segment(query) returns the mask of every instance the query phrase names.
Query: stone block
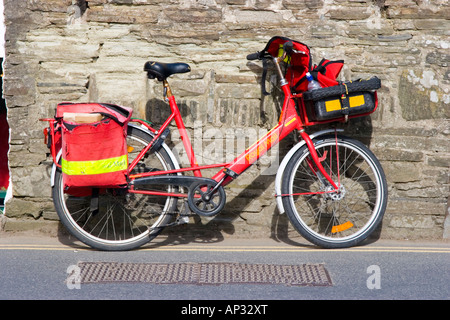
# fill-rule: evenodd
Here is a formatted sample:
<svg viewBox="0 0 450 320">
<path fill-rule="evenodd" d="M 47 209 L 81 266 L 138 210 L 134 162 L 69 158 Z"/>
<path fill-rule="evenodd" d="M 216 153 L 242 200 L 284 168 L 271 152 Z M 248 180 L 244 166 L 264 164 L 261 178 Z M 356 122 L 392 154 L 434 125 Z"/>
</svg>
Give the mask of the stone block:
<svg viewBox="0 0 450 320">
<path fill-rule="evenodd" d="M 389 226 L 393 228 L 404 228 L 425 229 L 432 229 L 435 225 L 435 224 L 431 216 L 422 216 L 416 215 L 414 216 L 394 216 L 390 221 L 390 222 Z"/>
<path fill-rule="evenodd" d="M 436 65 L 442 67 L 448 67 L 450 64 L 450 54 L 449 54 L 445 52 L 438 51 L 435 51 L 428 53 L 425 60 L 427 63 Z"/>
<path fill-rule="evenodd" d="M 245 83 L 252 83 L 256 84 L 257 82 L 257 77 L 252 75 L 231 74 L 215 74 L 215 81 L 218 83 L 232 83 L 237 84 L 237 83 L 241 84 Z"/>
<path fill-rule="evenodd" d="M 321 9 L 324 5 L 324 0 L 284 0 L 283 3 L 284 7 L 288 8 L 287 9 L 295 11 L 296 10 L 300 10 L 306 7 L 307 9 L 311 10 L 315 10 Z"/>
<path fill-rule="evenodd" d="M 28 234 L 32 234 L 34 231 L 40 234 L 44 234 L 50 236 L 57 236 L 60 228 L 60 224 L 59 221 L 34 220 L 26 219 L 13 219 L 7 218 L 3 228 L 3 232 L 25 232 Z"/>
<path fill-rule="evenodd" d="M 203 24 L 220 23 L 222 20 L 222 11 L 209 8 L 199 9 L 201 8 L 189 8 L 181 10 L 178 8 L 169 8 L 163 11 L 163 12 L 169 22 L 174 23 L 188 23 Z"/>
<path fill-rule="evenodd" d="M 344 9 L 345 8 L 330 9 L 326 15 L 330 17 L 330 19 L 335 20 L 364 20 L 370 17 L 372 15 L 366 7 L 352 6 Z"/>
<path fill-rule="evenodd" d="M 401 138 L 394 136 L 390 136 L 384 135 L 382 136 L 376 136 L 372 137 L 372 143 L 375 148 L 391 148 L 407 150 L 417 150 L 420 152 L 437 152 L 435 153 L 442 152 L 447 153 L 450 146 L 450 142 L 446 139 L 424 137 L 414 136 L 408 136 L 406 135 Z"/>
<path fill-rule="evenodd" d="M 439 185 L 434 182 L 436 181 L 426 181 L 419 183 L 409 183 L 402 185 L 397 185 L 397 193 L 399 197 L 402 197 L 414 199 L 432 199 L 436 200 L 445 198 L 448 194 L 449 189 L 447 185 Z"/>
<path fill-rule="evenodd" d="M 52 12 L 61 12 L 66 13 L 68 9 L 72 4 L 72 0 L 36 0 L 32 1 L 28 1 L 27 5 L 30 10 L 42 12 L 42 11 L 47 12 L 51 11 Z"/>
<path fill-rule="evenodd" d="M 379 160 L 397 161 L 418 162 L 424 162 L 424 153 L 419 150 L 405 150 L 390 148 L 372 148 L 371 150 L 375 153 Z"/>
<path fill-rule="evenodd" d="M 102 6 L 93 6 L 89 8 L 86 12 L 87 16 L 87 22 L 119 23 L 126 24 L 152 23 L 156 23 L 158 20 L 158 15 L 160 11 L 157 7 L 153 6 L 130 6 L 108 5 L 104 5 Z"/>
<path fill-rule="evenodd" d="M 8 218 L 12 218 L 29 217 L 36 219 L 40 217 L 42 209 L 42 203 L 33 201 L 30 199 L 15 197 L 11 199 L 6 203 L 6 208 L 5 213 Z"/>
<path fill-rule="evenodd" d="M 416 19 L 414 22 L 415 27 L 420 30 L 444 30 L 448 32 L 450 28 L 450 20 L 440 19 Z M 448 11 L 449 15 L 450 13 L 450 7 Z"/>
<path fill-rule="evenodd" d="M 398 183 L 415 182 L 423 180 L 421 173 L 422 169 L 421 163 L 394 162 L 383 162 L 382 165 L 389 183 Z"/>
<path fill-rule="evenodd" d="M 430 2 L 428 6 L 426 5 L 422 5 L 420 6 L 416 3 L 412 1 L 395 1 L 387 1 L 385 2 L 387 18 L 392 19 L 413 19 L 417 20 L 426 19 L 448 19 L 450 12 L 450 7 L 447 5 L 434 5 Z"/>
<path fill-rule="evenodd" d="M 252 25 L 253 28 L 256 25 L 265 25 L 269 24 L 273 26 L 281 24 L 283 20 L 282 14 L 276 12 L 270 11 L 245 10 L 244 10 L 233 10 L 233 11 L 225 13 L 223 19 L 225 23 L 229 23 L 241 25 Z"/>
<path fill-rule="evenodd" d="M 209 90 L 209 82 L 202 79 L 197 80 L 171 80 L 170 82 L 171 88 L 176 95 L 184 97 L 196 96 L 200 96 L 206 94 Z"/>
<path fill-rule="evenodd" d="M 48 41 L 47 35 L 43 35 L 22 48 L 21 53 L 25 55 L 30 55 L 36 57 L 41 61 L 59 61 L 76 60 L 80 63 L 87 63 L 91 62 L 99 56 L 99 44 L 85 44 L 78 41 L 74 43 L 65 43 L 63 44 L 59 41 Z"/>
<path fill-rule="evenodd" d="M 51 197 L 50 178 L 50 172 L 49 168 L 39 167 L 34 166 L 20 167 L 15 167 L 11 166 L 11 169 L 14 173 L 11 178 L 13 185 L 13 196 L 32 197 L 40 198 L 45 197 Z"/>
<path fill-rule="evenodd" d="M 390 214 L 402 215 L 406 212 L 409 214 L 426 215 L 445 216 L 446 203 L 442 202 L 433 201 L 425 199 L 412 199 L 402 198 L 390 197 L 388 204 L 387 211 Z"/>
<path fill-rule="evenodd" d="M 400 78 L 399 87 L 399 100 L 403 118 L 407 120 L 435 119 L 442 118 L 450 118 L 450 109 L 447 102 L 444 97 L 445 93 L 443 92 L 435 73 L 430 70 L 404 70 Z"/>
<path fill-rule="evenodd" d="M 429 156 L 427 162 L 427 164 L 431 166 L 444 167 L 450 167 L 450 154 L 449 156 L 445 156 Z"/>
<path fill-rule="evenodd" d="M 218 97 L 221 98 L 247 99 L 259 99 L 261 96 L 261 91 L 260 87 L 253 84 L 243 84 L 239 85 L 226 83 L 218 83 L 216 86 L 215 91 Z"/>
<path fill-rule="evenodd" d="M 246 0 L 225 0 L 226 4 L 231 5 L 240 5 L 242 6 L 246 4 Z"/>
</svg>

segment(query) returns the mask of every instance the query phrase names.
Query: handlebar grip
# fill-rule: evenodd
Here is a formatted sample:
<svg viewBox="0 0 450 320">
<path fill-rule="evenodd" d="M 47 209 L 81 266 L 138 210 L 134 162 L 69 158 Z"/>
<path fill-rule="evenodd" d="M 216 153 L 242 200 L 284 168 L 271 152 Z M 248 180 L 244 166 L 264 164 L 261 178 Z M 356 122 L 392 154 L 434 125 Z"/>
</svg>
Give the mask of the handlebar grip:
<svg viewBox="0 0 450 320">
<path fill-rule="evenodd" d="M 260 59 L 260 52 L 255 52 L 257 53 L 254 53 L 247 55 L 247 60 L 255 60 Z"/>
<path fill-rule="evenodd" d="M 291 41 L 287 41 L 289 42 L 286 42 L 283 46 L 284 51 L 288 54 L 291 54 L 293 50 L 293 42 Z"/>
</svg>

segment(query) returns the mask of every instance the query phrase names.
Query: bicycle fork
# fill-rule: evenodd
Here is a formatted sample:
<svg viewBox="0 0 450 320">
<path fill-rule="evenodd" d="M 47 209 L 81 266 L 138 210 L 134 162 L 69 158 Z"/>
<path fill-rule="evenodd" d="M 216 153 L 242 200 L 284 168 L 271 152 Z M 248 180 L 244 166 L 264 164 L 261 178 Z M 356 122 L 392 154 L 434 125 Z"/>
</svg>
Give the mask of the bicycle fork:
<svg viewBox="0 0 450 320">
<path fill-rule="evenodd" d="M 305 131 L 302 124 L 299 124 L 299 127 L 298 127 L 301 137 L 306 144 L 310 152 L 313 161 L 319 171 L 323 176 L 330 184 L 335 190 L 325 192 L 338 192 L 339 188 L 332 179 L 328 173 L 324 169 L 318 156 L 313 142 L 311 138 Z M 274 57 L 273 61 L 277 71 L 280 78 L 280 86 L 285 94 L 286 100 L 284 101 L 289 101 L 290 97 L 290 90 L 288 84 L 280 67 L 280 62 L 283 61 L 286 56 L 286 48 L 284 48 L 284 53 L 279 57 Z M 314 173 L 318 176 L 319 180 L 323 182 L 320 176 L 317 171 L 311 168 Z M 286 116 L 286 113 L 282 113 L 281 117 Z"/>
<path fill-rule="evenodd" d="M 307 163 L 312 171 L 324 185 L 326 185 L 323 180 L 325 180 L 335 189 L 330 192 L 339 192 L 339 186 L 337 186 L 333 180 L 323 167 L 321 162 L 324 161 L 318 155 L 313 142 L 309 135 L 303 129 L 299 131 L 302 138 L 305 142 L 309 150 L 313 163 L 309 162 Z M 319 172 L 318 172 L 313 168 L 313 164 L 316 166 Z M 338 160 L 338 150 L 336 145 L 337 162 Z M 339 162 L 337 167 L 339 168 Z M 338 171 L 338 177 L 339 175 L 339 170 Z M 327 155 L 325 153 L 324 157 Z"/>
</svg>

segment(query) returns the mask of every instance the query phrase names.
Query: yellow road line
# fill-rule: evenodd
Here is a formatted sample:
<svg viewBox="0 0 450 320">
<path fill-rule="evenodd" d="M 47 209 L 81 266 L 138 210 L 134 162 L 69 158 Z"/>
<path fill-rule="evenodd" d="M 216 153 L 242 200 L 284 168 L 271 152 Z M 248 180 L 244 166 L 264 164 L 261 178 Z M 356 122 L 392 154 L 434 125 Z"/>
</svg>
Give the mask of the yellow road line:
<svg viewBox="0 0 450 320">
<path fill-rule="evenodd" d="M 140 249 L 143 251 L 201 251 L 224 252 L 336 252 L 334 253 L 343 252 L 427 252 L 446 253 L 450 253 L 450 249 L 434 248 L 375 248 L 358 248 L 336 249 L 305 248 L 294 248 L 290 249 L 282 248 L 261 248 L 263 247 L 255 248 L 195 248 L 189 247 L 191 248 L 154 248 Z"/>
<path fill-rule="evenodd" d="M 419 253 L 450 253 L 450 248 L 440 247 L 397 247 L 379 246 L 357 247 L 342 249 L 326 249 L 306 247 L 307 248 L 293 247 L 267 246 L 256 247 L 242 246 L 197 246 L 171 246 L 147 248 L 140 249 L 137 251 L 165 251 L 169 252 L 178 251 L 193 252 L 191 251 L 210 252 L 294 252 L 333 252 L 337 253 L 341 252 L 364 252 L 368 253 L 373 252 L 396 252 Z M 48 251 L 52 250 L 67 251 L 71 251 L 78 250 L 87 251 L 94 250 L 87 247 L 76 247 L 52 245 L 12 244 L 0 244 L 0 250 L 35 250 Z"/>
</svg>

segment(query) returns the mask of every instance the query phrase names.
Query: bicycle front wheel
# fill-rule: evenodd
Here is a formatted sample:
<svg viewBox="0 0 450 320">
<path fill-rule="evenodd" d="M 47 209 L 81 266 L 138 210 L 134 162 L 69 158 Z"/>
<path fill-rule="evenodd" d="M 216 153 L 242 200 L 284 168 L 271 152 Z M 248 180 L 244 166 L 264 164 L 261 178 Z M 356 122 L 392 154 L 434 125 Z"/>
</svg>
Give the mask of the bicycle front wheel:
<svg viewBox="0 0 450 320">
<path fill-rule="evenodd" d="M 364 240 L 375 230 L 382 220 L 387 204 L 387 184 L 384 172 L 379 162 L 373 153 L 364 145 L 360 142 L 343 136 L 323 136 L 313 140 L 319 158 L 323 167 L 339 188 L 337 192 L 317 169 L 312 160 L 309 150 L 306 145 L 302 147 L 293 155 L 286 168 L 282 183 L 283 203 L 287 214 L 294 228 L 307 240 L 319 246 L 326 248 L 341 248 L 353 246 Z"/>
<path fill-rule="evenodd" d="M 96 249 L 113 251 L 122 250 L 129 250 L 137 248 L 148 242 L 158 235 L 175 214 L 177 201 L 175 197 L 157 196 L 129 193 L 127 189 L 116 188 L 106 189 L 100 189 L 84 188 L 65 190 L 62 177 L 62 172 L 58 169 L 55 175 L 55 183 L 52 191 L 53 201 L 57 212 L 62 223 L 71 234 L 84 243 Z M 145 172 L 156 170 L 168 170 L 175 169 L 174 164 L 164 148 L 160 148 L 159 150 L 148 154 L 140 161 L 132 173 Z M 127 140 L 130 163 L 137 155 L 153 138 L 150 134 L 136 127 L 129 126 Z M 158 186 L 152 185 L 150 190 L 147 185 L 147 190 L 175 192 L 176 186 Z M 98 200 L 96 211 L 92 210 L 93 193 Z"/>
</svg>

